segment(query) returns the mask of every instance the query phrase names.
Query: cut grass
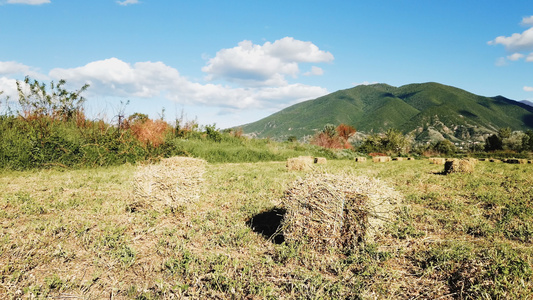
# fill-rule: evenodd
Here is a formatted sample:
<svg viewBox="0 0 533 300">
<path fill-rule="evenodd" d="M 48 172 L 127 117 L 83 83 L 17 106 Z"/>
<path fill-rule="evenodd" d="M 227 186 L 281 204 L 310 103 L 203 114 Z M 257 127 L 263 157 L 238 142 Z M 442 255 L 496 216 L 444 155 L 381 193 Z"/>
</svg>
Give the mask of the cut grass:
<svg viewBox="0 0 533 300">
<path fill-rule="evenodd" d="M 150 299 L 175 298 L 378 298 L 382 299 L 413 298 L 526 298 L 533 293 L 533 210 L 532 205 L 533 165 L 479 163 L 473 174 L 440 175 L 443 166 L 431 165 L 426 161 L 392 162 L 385 164 L 358 164 L 352 161 L 330 161 L 319 170 L 334 174 L 347 171 L 384 180 L 406 197 L 395 221 L 372 243 L 348 253 L 333 249 L 323 254 L 273 237 L 283 211 L 279 201 L 288 185 L 306 172 L 287 172 L 284 162 L 261 163 L 209 164 L 204 175 L 205 187 L 199 201 L 177 210 L 156 211 L 148 208 L 131 209 L 130 204 L 134 166 L 76 170 L 50 170 L 0 173 L 0 267 L 0 295 L 8 298 L 55 297 Z"/>
</svg>

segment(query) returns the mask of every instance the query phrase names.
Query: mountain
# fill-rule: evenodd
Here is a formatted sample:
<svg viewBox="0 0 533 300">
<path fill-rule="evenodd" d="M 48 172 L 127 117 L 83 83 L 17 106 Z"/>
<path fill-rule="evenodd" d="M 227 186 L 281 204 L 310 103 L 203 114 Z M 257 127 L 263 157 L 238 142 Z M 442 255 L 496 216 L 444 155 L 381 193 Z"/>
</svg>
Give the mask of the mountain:
<svg viewBox="0 0 533 300">
<path fill-rule="evenodd" d="M 244 133 L 261 138 L 268 137 L 278 140 L 284 140 L 293 135 L 300 139 L 313 134 L 328 124 L 337 125 L 343 123 L 353 126 L 361 133 L 379 133 L 391 128 L 400 129 L 404 134 L 412 133 L 417 141 L 431 141 L 445 138 L 455 142 L 464 141 L 480 141 L 504 126 L 516 130 L 533 129 L 533 107 L 501 96 L 491 97 L 483 97 L 458 88 L 437 83 L 412 84 L 396 87 L 385 84 L 362 85 L 329 94 L 316 99 L 299 103 L 282 110 L 256 122 L 241 126 Z"/>
<path fill-rule="evenodd" d="M 525 104 L 529 106 L 532 106 L 533 108 L 533 102 L 527 100 L 524 100 L 520 101 L 520 102 Z"/>
</svg>

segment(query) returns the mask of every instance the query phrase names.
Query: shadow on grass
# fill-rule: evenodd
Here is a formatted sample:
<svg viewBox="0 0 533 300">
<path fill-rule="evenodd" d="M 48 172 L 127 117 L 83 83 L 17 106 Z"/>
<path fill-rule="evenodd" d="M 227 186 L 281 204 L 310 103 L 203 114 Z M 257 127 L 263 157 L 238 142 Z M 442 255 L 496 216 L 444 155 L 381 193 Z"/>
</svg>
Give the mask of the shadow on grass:
<svg viewBox="0 0 533 300">
<path fill-rule="evenodd" d="M 285 210 L 280 208 L 274 208 L 270 210 L 262 212 L 254 216 L 249 220 L 246 223 L 253 231 L 264 236 L 267 239 L 271 241 L 276 244 L 280 244 L 284 242 L 284 237 L 281 231 L 281 222 L 285 214 Z"/>
</svg>

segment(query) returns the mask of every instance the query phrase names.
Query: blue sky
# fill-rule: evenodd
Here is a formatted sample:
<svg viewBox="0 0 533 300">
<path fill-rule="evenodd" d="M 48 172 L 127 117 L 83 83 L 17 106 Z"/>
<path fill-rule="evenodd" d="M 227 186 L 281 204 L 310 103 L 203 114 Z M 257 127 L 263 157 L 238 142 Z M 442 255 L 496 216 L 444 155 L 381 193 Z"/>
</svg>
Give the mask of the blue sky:
<svg viewBox="0 0 533 300">
<path fill-rule="evenodd" d="M 402 1 L 312 1 L 225 1 L 97 0 L 87 1 L 65 0 L 0 0 L 0 88 L 6 96 L 16 99 L 15 80 L 22 80 L 26 75 L 47 83 L 64 78 L 73 90 L 89 82 L 91 86 L 85 93 L 87 115 L 111 120 L 123 108 L 127 114 L 141 112 L 156 118 L 163 114 L 169 122 L 182 115 L 203 125 L 215 124 L 220 128 L 240 125 L 258 120 L 293 104 L 357 85 L 378 82 L 395 86 L 432 81 L 458 87 L 483 96 L 501 95 L 516 100 L 533 99 L 533 4 L 532 0 L 494 1 Z M 4 100 L 0 109 L 6 109 Z"/>
</svg>

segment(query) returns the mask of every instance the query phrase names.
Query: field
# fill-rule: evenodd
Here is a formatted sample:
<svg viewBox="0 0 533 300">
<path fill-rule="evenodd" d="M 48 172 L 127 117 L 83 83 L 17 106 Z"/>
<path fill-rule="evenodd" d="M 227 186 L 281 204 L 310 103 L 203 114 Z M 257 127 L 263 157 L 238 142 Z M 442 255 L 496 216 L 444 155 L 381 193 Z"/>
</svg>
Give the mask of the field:
<svg viewBox="0 0 533 300">
<path fill-rule="evenodd" d="M 333 249 L 319 252 L 303 244 L 284 243 L 282 236 L 272 237 L 283 215 L 280 199 L 290 183 L 309 172 L 301 171 L 287 172 L 284 162 L 232 163 L 207 164 L 199 200 L 176 208 L 159 210 L 136 204 L 132 191 L 135 166 L 127 164 L 115 167 L 73 170 L 0 171 L 0 298 L 115 299 L 178 299 L 182 298 L 289 299 L 530 299 L 533 294 L 533 164 L 519 165 L 479 162 L 472 174 L 442 174 L 443 166 L 430 164 L 427 160 L 359 163 L 346 160 L 331 160 L 325 165 L 318 166 L 315 171 L 336 174 L 348 172 L 380 179 L 401 193 L 404 199 L 395 219 L 388 224 L 375 239 L 352 251 Z"/>
</svg>

